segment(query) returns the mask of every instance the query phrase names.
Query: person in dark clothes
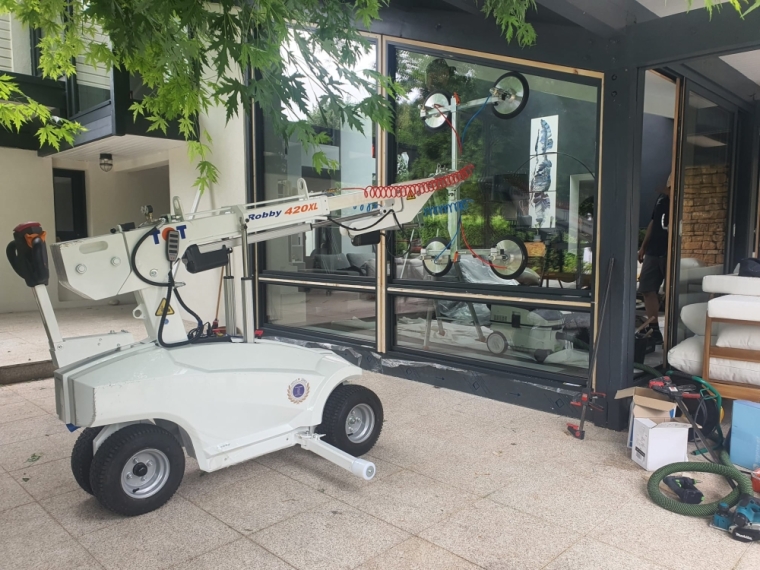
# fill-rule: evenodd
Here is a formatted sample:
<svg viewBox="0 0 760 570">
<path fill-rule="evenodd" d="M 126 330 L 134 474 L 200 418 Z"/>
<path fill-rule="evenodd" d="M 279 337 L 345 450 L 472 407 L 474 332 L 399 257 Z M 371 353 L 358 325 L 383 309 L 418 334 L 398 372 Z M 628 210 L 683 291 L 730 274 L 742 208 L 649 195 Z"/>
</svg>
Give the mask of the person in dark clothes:
<svg viewBox="0 0 760 570">
<path fill-rule="evenodd" d="M 672 183 L 672 173 L 668 178 L 666 186 L 660 193 L 655 204 L 652 216 L 643 242 L 638 252 L 638 259 L 642 264 L 639 280 L 639 291 L 643 296 L 647 318 L 651 320 L 649 326 L 652 330 L 651 341 L 657 344 L 662 344 L 663 338 L 659 325 L 659 310 L 660 304 L 659 291 L 665 279 L 667 269 L 668 247 L 668 229 L 670 217 L 670 195 Z"/>
</svg>

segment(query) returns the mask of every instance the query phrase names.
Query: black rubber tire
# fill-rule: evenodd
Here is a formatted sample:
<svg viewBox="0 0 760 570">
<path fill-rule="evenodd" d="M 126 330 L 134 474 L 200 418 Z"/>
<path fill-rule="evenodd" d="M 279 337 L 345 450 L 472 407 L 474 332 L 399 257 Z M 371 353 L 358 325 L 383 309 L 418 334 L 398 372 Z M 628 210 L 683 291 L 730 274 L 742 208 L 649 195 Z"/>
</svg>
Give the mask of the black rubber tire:
<svg viewBox="0 0 760 570">
<path fill-rule="evenodd" d="M 375 445 L 381 433 L 383 421 L 383 409 L 379 398 L 374 392 L 360 385 L 344 384 L 337 387 L 329 396 L 323 411 L 322 422 L 315 431 L 326 436 L 322 440 L 345 452 L 357 457 L 366 454 Z M 375 424 L 369 437 L 364 442 L 354 443 L 349 439 L 345 429 L 346 421 L 351 410 L 361 402 L 370 406 L 375 415 Z"/>
<path fill-rule="evenodd" d="M 114 433 L 103 442 L 95 455 L 90 472 L 90 481 L 93 494 L 106 509 L 125 516 L 135 516 L 147 513 L 157 509 L 163 505 L 174 495 L 183 478 L 185 466 L 185 458 L 183 450 L 176 437 L 167 431 L 153 424 L 142 423 L 127 426 Z M 121 470 L 131 456 L 140 451 L 149 448 L 160 450 L 166 455 L 169 461 L 169 476 L 163 487 L 153 496 L 137 499 L 124 492 L 121 482 Z"/>
<path fill-rule="evenodd" d="M 83 490 L 89 494 L 93 494 L 92 488 L 90 482 L 90 472 L 93 459 L 93 441 L 102 430 L 102 426 L 93 428 L 85 428 L 80 434 L 72 450 L 71 461 L 71 470 L 76 481 Z"/>
</svg>

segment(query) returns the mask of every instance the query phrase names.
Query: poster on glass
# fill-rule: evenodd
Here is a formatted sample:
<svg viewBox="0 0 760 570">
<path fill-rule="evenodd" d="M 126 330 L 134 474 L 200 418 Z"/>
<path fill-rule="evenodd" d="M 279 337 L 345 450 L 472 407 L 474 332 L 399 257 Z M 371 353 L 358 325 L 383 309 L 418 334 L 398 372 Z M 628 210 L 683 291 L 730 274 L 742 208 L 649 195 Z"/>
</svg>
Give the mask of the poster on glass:
<svg viewBox="0 0 760 570">
<path fill-rule="evenodd" d="M 531 157 L 530 164 L 530 214 L 534 228 L 551 228 L 555 226 L 556 218 L 556 190 L 558 131 L 558 115 L 531 119 L 531 136 L 529 153 Z"/>
</svg>

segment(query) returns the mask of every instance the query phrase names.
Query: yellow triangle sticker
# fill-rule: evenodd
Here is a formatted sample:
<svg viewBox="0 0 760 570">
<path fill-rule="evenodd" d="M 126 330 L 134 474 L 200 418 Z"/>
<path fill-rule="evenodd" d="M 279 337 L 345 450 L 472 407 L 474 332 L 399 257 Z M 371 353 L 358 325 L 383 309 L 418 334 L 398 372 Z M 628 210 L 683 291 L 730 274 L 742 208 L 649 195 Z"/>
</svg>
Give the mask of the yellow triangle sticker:
<svg viewBox="0 0 760 570">
<path fill-rule="evenodd" d="M 412 192 L 410 191 L 406 198 L 407 200 L 411 200 L 416 199 L 416 195 Z"/>
<path fill-rule="evenodd" d="M 160 304 L 157 310 L 156 311 L 155 316 L 163 316 L 163 312 L 167 304 L 167 301 L 165 297 L 164 299 L 162 299 Z M 175 313 L 171 306 L 169 304 L 168 309 L 166 314 L 167 316 L 171 315 L 174 315 Z"/>
</svg>

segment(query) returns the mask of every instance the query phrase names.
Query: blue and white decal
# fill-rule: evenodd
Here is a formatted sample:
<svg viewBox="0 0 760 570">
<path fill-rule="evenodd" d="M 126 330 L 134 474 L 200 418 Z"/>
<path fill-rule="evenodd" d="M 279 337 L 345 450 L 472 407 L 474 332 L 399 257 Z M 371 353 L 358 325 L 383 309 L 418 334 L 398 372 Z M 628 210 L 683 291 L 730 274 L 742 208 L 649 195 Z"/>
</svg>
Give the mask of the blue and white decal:
<svg viewBox="0 0 760 570">
<path fill-rule="evenodd" d="M 290 401 L 296 404 L 303 402 L 308 397 L 310 389 L 308 381 L 302 378 L 298 378 L 289 385 L 287 394 Z"/>
</svg>

